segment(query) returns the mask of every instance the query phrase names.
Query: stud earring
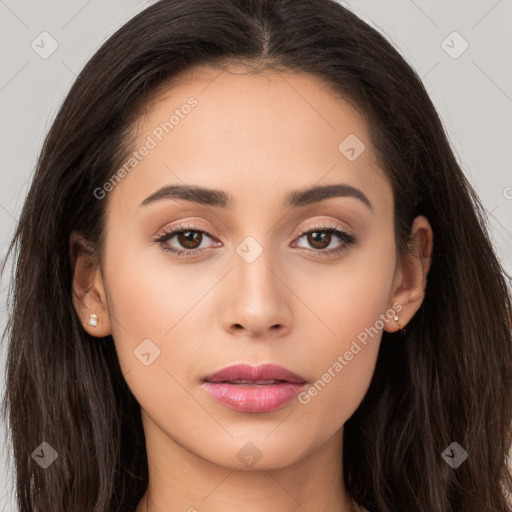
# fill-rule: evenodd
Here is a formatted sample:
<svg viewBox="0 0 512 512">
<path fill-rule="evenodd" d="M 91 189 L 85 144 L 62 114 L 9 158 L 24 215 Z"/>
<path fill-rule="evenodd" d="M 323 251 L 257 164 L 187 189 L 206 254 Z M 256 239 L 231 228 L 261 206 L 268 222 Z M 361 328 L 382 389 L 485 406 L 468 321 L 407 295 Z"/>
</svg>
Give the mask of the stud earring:
<svg viewBox="0 0 512 512">
<path fill-rule="evenodd" d="M 89 315 L 90 318 L 88 322 L 88 325 L 95 327 L 97 325 L 98 319 L 97 315 L 93 313 Z"/>
<path fill-rule="evenodd" d="M 397 314 L 396 313 L 393 317 L 393 320 L 398 324 L 400 332 L 404 334 L 405 333 L 405 329 L 404 329 L 399 321 L 399 318 Z"/>
</svg>

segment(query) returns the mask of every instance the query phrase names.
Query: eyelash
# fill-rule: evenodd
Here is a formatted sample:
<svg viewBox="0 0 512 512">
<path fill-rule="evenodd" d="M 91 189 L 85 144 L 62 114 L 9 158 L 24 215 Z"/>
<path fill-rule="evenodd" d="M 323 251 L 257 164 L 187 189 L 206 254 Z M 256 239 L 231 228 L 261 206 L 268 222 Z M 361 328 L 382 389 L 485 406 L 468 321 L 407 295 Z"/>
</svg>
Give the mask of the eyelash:
<svg viewBox="0 0 512 512">
<path fill-rule="evenodd" d="M 330 225 L 319 224 L 307 227 L 302 229 L 295 239 L 299 239 L 308 234 L 317 232 L 333 234 L 344 242 L 336 248 L 327 250 L 311 249 L 304 249 L 317 254 L 321 257 L 328 257 L 345 252 L 351 246 L 356 243 L 355 237 L 347 232 L 339 229 L 336 225 Z M 164 251 L 178 256 L 176 257 L 192 257 L 204 253 L 207 249 L 191 249 L 177 250 L 164 243 L 178 234 L 188 231 L 205 234 L 210 239 L 216 238 L 207 231 L 186 223 L 181 225 L 175 226 L 166 230 L 153 241 L 159 243 Z"/>
</svg>

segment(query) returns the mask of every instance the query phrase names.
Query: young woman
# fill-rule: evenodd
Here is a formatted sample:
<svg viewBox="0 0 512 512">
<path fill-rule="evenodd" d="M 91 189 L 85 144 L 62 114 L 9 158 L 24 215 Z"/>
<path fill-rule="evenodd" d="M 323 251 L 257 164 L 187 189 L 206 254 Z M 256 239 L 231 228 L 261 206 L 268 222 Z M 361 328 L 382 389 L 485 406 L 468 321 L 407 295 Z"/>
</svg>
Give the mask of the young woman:
<svg viewBox="0 0 512 512">
<path fill-rule="evenodd" d="M 84 68 L 67 97 L 47 137 L 10 250 L 16 258 L 11 315 L 6 337 L 8 353 L 4 412 L 11 430 L 19 511 L 127 512 L 230 511 L 510 512 L 511 474 L 506 462 L 511 446 L 512 315 L 503 272 L 484 228 L 483 208 L 455 159 L 438 116 L 419 78 L 384 37 L 332 0 L 161 0 L 134 17 L 105 43 Z"/>
</svg>

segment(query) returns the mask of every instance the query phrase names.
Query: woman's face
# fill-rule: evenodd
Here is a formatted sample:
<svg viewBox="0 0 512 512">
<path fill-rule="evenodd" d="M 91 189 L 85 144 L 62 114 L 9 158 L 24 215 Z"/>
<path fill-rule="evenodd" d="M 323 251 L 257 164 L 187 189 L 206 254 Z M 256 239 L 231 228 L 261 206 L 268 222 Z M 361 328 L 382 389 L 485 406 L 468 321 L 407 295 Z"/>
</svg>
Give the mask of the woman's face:
<svg viewBox="0 0 512 512">
<path fill-rule="evenodd" d="M 362 401 L 372 378 L 383 328 L 394 332 L 398 327 L 392 317 L 397 308 L 401 275 L 395 255 L 392 190 L 378 165 L 363 117 L 312 77 L 267 71 L 253 75 L 205 70 L 188 73 L 178 85 L 162 93 L 137 125 L 134 159 L 103 189 L 109 202 L 106 221 L 107 236 L 100 280 L 108 311 L 89 332 L 111 331 L 126 382 L 141 406 L 147 439 L 161 447 L 182 449 L 218 465 L 237 469 L 257 463 L 259 469 L 287 466 L 327 446 L 341 448 L 342 426 Z M 253 382 L 283 378 L 283 374 L 250 374 L 247 383 L 204 384 L 205 379 L 223 368 L 243 363 L 254 366 L 270 363 L 293 371 L 303 383 Z M 198 187 L 208 192 L 181 191 L 177 196 L 166 195 L 165 187 Z M 180 228 L 182 233 L 166 235 L 166 231 Z M 238 374 L 231 374 L 223 379 L 234 381 Z"/>
</svg>

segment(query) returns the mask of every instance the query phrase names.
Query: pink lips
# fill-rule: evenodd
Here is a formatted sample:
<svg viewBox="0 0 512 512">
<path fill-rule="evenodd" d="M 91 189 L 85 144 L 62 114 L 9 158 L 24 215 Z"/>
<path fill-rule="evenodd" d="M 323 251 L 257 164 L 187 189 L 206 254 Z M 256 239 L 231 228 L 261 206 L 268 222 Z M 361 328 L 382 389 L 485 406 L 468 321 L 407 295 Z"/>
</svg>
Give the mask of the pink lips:
<svg viewBox="0 0 512 512">
<path fill-rule="evenodd" d="M 303 377 L 283 367 L 272 364 L 265 364 L 255 367 L 245 364 L 240 364 L 227 367 L 205 378 L 202 387 L 216 400 L 229 408 L 243 412 L 269 412 L 282 406 L 294 398 L 307 383 Z"/>
</svg>

